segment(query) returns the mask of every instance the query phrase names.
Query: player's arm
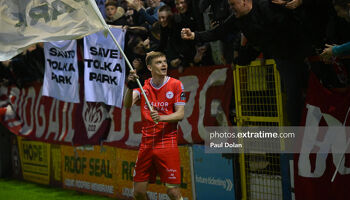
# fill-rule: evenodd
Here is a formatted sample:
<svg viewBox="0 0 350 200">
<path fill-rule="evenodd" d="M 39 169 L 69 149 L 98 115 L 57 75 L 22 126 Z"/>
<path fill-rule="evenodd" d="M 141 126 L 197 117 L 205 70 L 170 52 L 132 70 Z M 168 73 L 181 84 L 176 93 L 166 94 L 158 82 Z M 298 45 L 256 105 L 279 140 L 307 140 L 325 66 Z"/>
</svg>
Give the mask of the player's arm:
<svg viewBox="0 0 350 200">
<path fill-rule="evenodd" d="M 184 117 L 184 105 L 176 105 L 175 108 L 175 112 L 171 114 L 167 115 L 158 115 L 158 112 L 155 110 L 154 109 L 151 113 L 151 116 L 154 121 L 163 122 L 176 122 L 181 121 Z"/>
<path fill-rule="evenodd" d="M 139 101 L 140 97 L 139 99 L 139 94 L 131 89 L 128 88 L 126 91 L 126 93 L 124 99 L 124 105 L 126 108 L 130 108 L 133 105 Z"/>
<path fill-rule="evenodd" d="M 130 83 L 130 82 L 134 82 L 138 76 L 137 76 L 135 71 L 133 70 L 131 70 L 129 75 L 128 78 L 128 87 L 126 91 L 124 98 L 124 105 L 126 108 L 130 108 L 133 105 L 139 101 L 140 97 L 138 93 L 132 90 L 134 89 L 130 88 L 129 88 L 131 84 Z"/>
</svg>

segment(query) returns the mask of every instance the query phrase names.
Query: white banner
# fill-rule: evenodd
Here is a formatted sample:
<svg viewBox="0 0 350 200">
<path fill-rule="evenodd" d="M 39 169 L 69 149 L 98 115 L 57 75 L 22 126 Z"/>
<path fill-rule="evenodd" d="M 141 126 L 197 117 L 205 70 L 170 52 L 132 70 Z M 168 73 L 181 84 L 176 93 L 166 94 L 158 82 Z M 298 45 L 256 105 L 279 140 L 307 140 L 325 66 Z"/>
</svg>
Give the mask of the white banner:
<svg viewBox="0 0 350 200">
<path fill-rule="evenodd" d="M 42 96 L 49 96 L 67 102 L 79 103 L 79 84 L 78 80 L 79 78 L 77 56 L 77 44 L 76 40 L 70 40 L 66 41 L 51 42 L 44 43 L 45 65 L 45 73 L 44 80 Z"/>
<path fill-rule="evenodd" d="M 110 35 L 106 37 L 104 36 L 103 31 L 84 37 L 84 64 L 85 68 L 84 72 L 85 96 L 86 101 L 91 102 L 104 102 L 105 104 L 115 106 L 121 108 L 123 99 L 123 95 L 125 76 L 125 64 L 124 59 Z M 111 28 L 112 33 L 116 38 L 122 49 L 124 49 L 125 31 L 117 28 Z"/>
<path fill-rule="evenodd" d="M 102 30 L 104 29 L 104 25 L 100 22 L 99 16 L 102 17 L 94 0 L 27 0 L 23 1 L 5 0 L 0 0 L 0 61 L 7 60 L 22 52 L 28 46 L 35 43 L 42 42 L 66 40 L 76 39 Z"/>
</svg>

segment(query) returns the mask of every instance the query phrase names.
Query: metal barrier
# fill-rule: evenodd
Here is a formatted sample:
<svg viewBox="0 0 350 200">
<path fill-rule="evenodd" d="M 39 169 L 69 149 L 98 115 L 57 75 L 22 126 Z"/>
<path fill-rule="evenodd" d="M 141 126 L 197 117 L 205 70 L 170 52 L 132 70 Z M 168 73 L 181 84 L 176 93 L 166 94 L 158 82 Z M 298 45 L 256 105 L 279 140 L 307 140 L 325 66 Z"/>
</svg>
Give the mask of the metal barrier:
<svg viewBox="0 0 350 200">
<path fill-rule="evenodd" d="M 266 60 L 265 65 L 262 66 L 260 60 L 252 62 L 249 66 L 236 66 L 234 73 L 234 79 L 236 110 L 237 113 L 236 118 L 237 126 L 280 126 L 284 125 L 282 99 L 280 84 L 280 78 L 274 60 Z M 242 200 L 279 200 L 283 199 L 282 184 L 282 178 L 280 164 L 280 155 L 262 152 L 252 153 L 244 153 L 240 154 L 240 168 L 241 178 Z M 269 147 L 267 143 L 264 147 L 267 151 Z"/>
</svg>

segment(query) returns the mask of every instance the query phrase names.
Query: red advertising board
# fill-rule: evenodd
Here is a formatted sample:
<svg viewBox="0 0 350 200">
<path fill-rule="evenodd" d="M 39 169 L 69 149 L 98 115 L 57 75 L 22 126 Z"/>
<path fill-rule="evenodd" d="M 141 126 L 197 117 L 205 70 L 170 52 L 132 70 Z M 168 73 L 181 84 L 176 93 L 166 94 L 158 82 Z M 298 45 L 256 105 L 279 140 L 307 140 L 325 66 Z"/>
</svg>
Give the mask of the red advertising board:
<svg viewBox="0 0 350 200">
<path fill-rule="evenodd" d="M 141 121 L 140 108 L 134 105 L 131 109 L 120 109 L 112 107 L 111 109 L 100 103 L 92 103 L 84 101 L 83 87 L 80 87 L 80 103 L 70 103 L 64 102 L 45 96 L 41 96 L 42 87 L 41 83 L 36 83 L 28 87 L 21 89 L 16 87 L 0 88 L 0 122 L 6 126 L 10 131 L 25 138 L 53 143 L 76 145 L 91 144 L 100 144 L 102 140 L 109 145 L 130 148 L 137 148 L 141 141 Z M 233 81 L 232 69 L 227 66 L 211 66 L 207 67 L 195 67 L 187 68 L 184 73 L 179 74 L 177 71 L 170 72 L 170 76 L 174 77 L 182 81 L 187 97 L 187 103 L 185 109 L 185 119 L 179 123 L 179 144 L 196 143 L 202 143 L 206 135 L 205 127 L 219 125 L 217 119 L 217 115 L 224 113 L 224 120 L 228 122 L 229 107 L 232 99 Z"/>
</svg>

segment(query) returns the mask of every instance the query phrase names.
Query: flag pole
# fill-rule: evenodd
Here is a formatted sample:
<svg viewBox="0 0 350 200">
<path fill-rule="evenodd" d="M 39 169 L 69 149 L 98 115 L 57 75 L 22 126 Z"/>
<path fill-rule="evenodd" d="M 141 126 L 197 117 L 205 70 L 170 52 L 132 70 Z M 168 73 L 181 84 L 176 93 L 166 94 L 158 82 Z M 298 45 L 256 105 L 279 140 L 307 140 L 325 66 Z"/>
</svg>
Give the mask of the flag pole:
<svg viewBox="0 0 350 200">
<path fill-rule="evenodd" d="M 109 28 L 108 26 L 107 32 L 108 31 L 112 38 L 115 43 L 125 59 L 125 62 L 126 60 L 128 67 L 131 69 L 129 70 L 134 70 L 125 54 L 118 43 L 116 39 Z M 150 110 L 151 111 L 153 110 L 152 106 L 150 104 L 148 99 L 146 95 L 138 78 L 136 78 L 136 82 L 137 82 L 139 88 L 140 88 L 143 95 L 146 101 L 146 103 L 148 107 Z"/>
<path fill-rule="evenodd" d="M 106 23 L 101 14 L 95 2 L 95 0 L 89 0 L 89 1 L 93 8 L 95 12 L 95 13 L 104 27 L 108 32 L 111 37 L 121 53 L 125 60 L 130 70 L 134 70 L 127 57 L 114 36 L 109 27 Z M 146 95 L 138 78 L 137 77 L 136 81 L 145 99 L 147 105 L 150 111 L 153 111 L 153 109 L 149 102 L 149 101 Z M 155 122 L 156 124 L 158 123 L 156 122 Z"/>
<path fill-rule="evenodd" d="M 332 177 L 331 182 L 334 182 L 334 180 L 339 170 L 340 166 L 340 165 L 342 162 L 345 156 L 345 154 L 350 145 L 350 140 L 348 139 L 346 146 L 343 153 L 341 154 L 341 158 L 340 158 L 336 167 L 336 169 Z M 350 108 L 349 108 L 345 117 L 345 119 L 343 123 L 343 125 L 345 129 L 345 133 L 346 133 L 346 129 L 345 124 L 347 121 L 347 119 L 349 115 Z"/>
<path fill-rule="evenodd" d="M 339 170 L 341 164 L 344 159 L 346 151 L 348 148 L 350 144 L 350 139 L 348 139 L 348 141 L 346 145 L 346 147 L 344 151 L 345 152 L 341 154 L 341 158 L 339 160 L 337 164 L 335 172 L 334 172 L 332 177 L 331 182 L 334 182 L 336 176 Z"/>
</svg>

